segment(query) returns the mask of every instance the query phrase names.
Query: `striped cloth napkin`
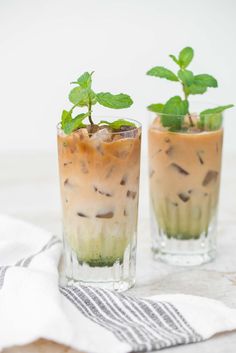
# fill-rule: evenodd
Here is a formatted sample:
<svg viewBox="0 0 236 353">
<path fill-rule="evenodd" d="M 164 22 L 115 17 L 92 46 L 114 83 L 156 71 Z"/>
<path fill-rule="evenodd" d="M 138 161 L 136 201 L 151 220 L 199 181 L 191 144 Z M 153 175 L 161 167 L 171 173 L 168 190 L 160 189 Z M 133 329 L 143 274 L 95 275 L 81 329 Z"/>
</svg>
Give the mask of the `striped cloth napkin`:
<svg viewBox="0 0 236 353">
<path fill-rule="evenodd" d="M 52 340 L 72 347 L 81 351 L 93 353 L 106 353 L 147 352 L 181 344 L 185 344 L 202 341 L 219 332 L 236 329 L 236 310 L 229 308 L 217 301 L 206 298 L 179 294 L 173 295 L 164 295 L 147 298 L 137 298 L 124 294 L 116 293 L 106 290 L 82 286 L 58 287 L 58 265 L 62 248 L 61 241 L 56 237 L 43 230 L 21 221 L 5 216 L 0 216 L 0 350 L 7 347 L 26 344 L 41 338 Z"/>
</svg>

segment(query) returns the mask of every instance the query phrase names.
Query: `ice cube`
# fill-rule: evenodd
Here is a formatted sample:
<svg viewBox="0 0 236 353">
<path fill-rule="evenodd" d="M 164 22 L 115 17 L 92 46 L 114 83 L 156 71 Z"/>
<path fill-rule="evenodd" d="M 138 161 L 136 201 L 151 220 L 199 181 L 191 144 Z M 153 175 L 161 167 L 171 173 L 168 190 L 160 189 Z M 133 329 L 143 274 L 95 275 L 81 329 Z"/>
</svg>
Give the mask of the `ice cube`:
<svg viewBox="0 0 236 353">
<path fill-rule="evenodd" d="M 79 137 L 80 140 L 83 140 L 88 138 L 89 136 L 89 134 L 87 128 L 81 128 L 79 129 L 78 129 L 75 133 L 77 137 Z"/>
<path fill-rule="evenodd" d="M 67 161 L 69 162 L 64 162 L 64 166 L 66 167 L 68 165 L 72 164 L 72 161 Z"/>
<path fill-rule="evenodd" d="M 103 142 L 107 142 L 111 141 L 112 134 L 111 133 L 107 128 L 102 128 L 104 129 L 99 130 L 96 132 L 91 136 L 91 140 L 98 142 L 98 143 Z"/>
<path fill-rule="evenodd" d="M 127 181 L 127 175 L 126 174 L 124 175 L 123 176 L 120 182 L 120 185 L 126 185 Z"/>
<path fill-rule="evenodd" d="M 178 194 L 178 196 L 183 202 L 187 202 L 190 198 L 190 197 L 187 193 L 183 192 L 182 192 Z"/>
<path fill-rule="evenodd" d="M 112 174 L 115 168 L 115 165 L 113 165 L 110 167 L 109 168 L 105 177 L 105 178 L 109 178 Z"/>
<path fill-rule="evenodd" d="M 102 195 L 108 197 L 112 197 L 112 194 L 103 190 L 100 189 L 96 186 L 94 186 L 94 191 L 97 192 Z"/>
<path fill-rule="evenodd" d="M 115 141 L 119 140 L 123 137 L 119 134 L 112 134 L 112 140 Z"/>
<path fill-rule="evenodd" d="M 89 172 L 86 162 L 82 160 L 80 160 L 80 168 L 82 173 L 86 174 L 90 173 Z"/>
<path fill-rule="evenodd" d="M 174 148 L 171 144 L 166 151 L 165 149 L 165 153 L 169 156 L 172 156 L 173 154 Z"/>
<path fill-rule="evenodd" d="M 112 152 L 112 154 L 116 157 L 121 159 L 125 159 L 129 156 L 133 149 L 134 145 L 134 141 L 130 139 L 121 139 L 118 144 L 118 141 L 117 144 Z"/>
<path fill-rule="evenodd" d="M 182 168 L 182 167 L 175 163 L 171 163 L 170 166 L 170 167 L 175 170 L 181 174 L 186 176 L 189 175 L 189 172 Z"/>
<path fill-rule="evenodd" d="M 101 155 L 105 154 L 103 153 L 102 142 L 110 142 L 112 139 L 112 135 L 108 129 L 106 128 L 105 128 L 96 132 L 92 135 L 90 139 L 94 146 Z"/>
<path fill-rule="evenodd" d="M 110 212 L 102 213 L 97 214 L 96 217 L 97 218 L 102 218 L 109 219 L 113 217 L 114 215 L 114 214 L 111 210 Z"/>
<path fill-rule="evenodd" d="M 204 153 L 204 151 L 198 151 L 196 152 L 199 162 L 201 163 L 199 164 L 204 164 L 204 160 L 202 156 Z"/>
<path fill-rule="evenodd" d="M 77 215 L 80 217 L 87 218 L 88 216 L 81 212 L 77 212 Z"/>
<path fill-rule="evenodd" d="M 135 138 L 137 136 L 138 132 L 139 131 L 135 128 L 131 126 L 121 126 L 120 128 L 120 132 L 122 136 L 122 138 Z"/>
<path fill-rule="evenodd" d="M 128 190 L 126 195 L 128 199 L 129 198 L 135 199 L 137 192 L 129 190 Z"/>
<path fill-rule="evenodd" d="M 205 176 L 202 183 L 203 186 L 207 186 L 208 184 L 212 182 L 216 182 L 218 176 L 218 172 L 217 171 L 209 170 Z"/>
</svg>

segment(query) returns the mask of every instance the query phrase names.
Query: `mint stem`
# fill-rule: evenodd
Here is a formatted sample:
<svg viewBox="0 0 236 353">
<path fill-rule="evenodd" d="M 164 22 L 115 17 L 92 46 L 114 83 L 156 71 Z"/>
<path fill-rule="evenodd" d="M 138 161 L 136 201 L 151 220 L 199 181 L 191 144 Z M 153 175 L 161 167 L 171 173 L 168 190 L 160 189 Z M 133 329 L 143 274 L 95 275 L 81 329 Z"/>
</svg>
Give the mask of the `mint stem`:
<svg viewBox="0 0 236 353">
<path fill-rule="evenodd" d="M 182 86 L 184 94 L 184 99 L 188 102 L 188 106 L 189 108 L 188 96 L 187 92 L 186 91 L 184 84 L 182 82 Z M 192 128 L 194 125 L 193 121 L 191 117 L 191 115 L 189 111 L 189 109 L 188 110 L 188 114 L 187 112 L 188 116 L 190 125 Z"/>
<path fill-rule="evenodd" d="M 190 113 L 188 113 L 189 123 L 190 121 L 190 126 L 193 127 L 194 125 L 193 121 L 191 117 Z"/>
<path fill-rule="evenodd" d="M 89 98 L 88 108 L 89 114 L 88 118 L 91 125 L 94 125 L 94 123 L 91 116 L 91 108 L 92 106 L 91 101 Z"/>
</svg>

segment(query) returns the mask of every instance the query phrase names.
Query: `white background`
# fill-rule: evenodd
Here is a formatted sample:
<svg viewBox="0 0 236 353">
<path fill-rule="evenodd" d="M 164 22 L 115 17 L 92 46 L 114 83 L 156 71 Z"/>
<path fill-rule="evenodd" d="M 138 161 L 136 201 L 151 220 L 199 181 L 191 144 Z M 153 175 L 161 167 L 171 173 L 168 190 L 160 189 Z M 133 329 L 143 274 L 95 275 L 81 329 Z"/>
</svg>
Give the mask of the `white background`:
<svg viewBox="0 0 236 353">
<path fill-rule="evenodd" d="M 175 65 L 168 57 L 169 53 L 177 54 L 182 47 L 189 45 L 195 49 L 196 56 L 191 67 L 197 73 L 210 73 L 219 80 L 219 88 L 210 90 L 205 96 L 195 96 L 197 100 L 213 101 L 216 105 L 236 103 L 235 85 L 236 81 L 236 0 L 102 0 L 98 1 L 64 0 L 0 0 L 0 117 L 1 127 L 0 150 L 4 152 L 8 150 L 50 151 L 55 153 L 56 149 L 55 139 L 56 131 L 55 127 L 60 118 L 61 110 L 69 106 L 67 96 L 70 89 L 69 83 L 86 70 L 95 70 L 94 79 L 94 90 L 130 93 L 135 103 L 129 110 L 115 111 L 95 106 L 95 114 L 117 115 L 133 117 L 144 123 L 149 119 L 145 107 L 150 103 L 162 101 L 179 92 L 178 84 L 155 78 L 145 76 L 145 72 L 154 65 L 164 65 L 175 70 Z M 236 130 L 236 116 L 235 108 L 226 113 L 226 128 L 225 151 L 236 150 L 235 136 Z"/>
</svg>

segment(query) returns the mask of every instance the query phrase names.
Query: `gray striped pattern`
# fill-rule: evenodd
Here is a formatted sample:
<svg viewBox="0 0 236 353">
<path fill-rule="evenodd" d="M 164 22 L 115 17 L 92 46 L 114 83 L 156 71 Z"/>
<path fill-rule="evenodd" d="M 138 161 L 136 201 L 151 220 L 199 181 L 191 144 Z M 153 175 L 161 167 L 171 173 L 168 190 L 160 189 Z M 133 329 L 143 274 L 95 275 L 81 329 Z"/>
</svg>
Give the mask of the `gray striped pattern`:
<svg viewBox="0 0 236 353">
<path fill-rule="evenodd" d="M 55 236 L 52 236 L 48 242 L 38 251 L 30 256 L 19 260 L 13 265 L 7 266 L 1 266 L 0 269 L 0 291 L 4 284 L 4 282 L 5 276 L 8 269 L 14 267 L 28 267 L 33 259 L 35 257 L 53 246 L 58 243 L 61 243 L 61 240 Z"/>
<path fill-rule="evenodd" d="M 144 352 L 162 349 L 162 348 L 201 341 L 202 337 L 193 329 L 173 305 L 167 302 L 157 302 L 152 300 L 136 298 L 102 289 L 82 286 L 68 286 L 66 287 L 60 287 L 60 291 L 71 301 L 84 316 L 112 332 L 120 341 L 128 343 L 132 348 L 131 352 Z"/>
</svg>

